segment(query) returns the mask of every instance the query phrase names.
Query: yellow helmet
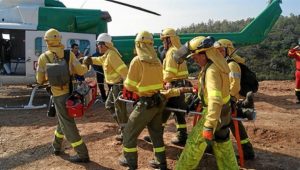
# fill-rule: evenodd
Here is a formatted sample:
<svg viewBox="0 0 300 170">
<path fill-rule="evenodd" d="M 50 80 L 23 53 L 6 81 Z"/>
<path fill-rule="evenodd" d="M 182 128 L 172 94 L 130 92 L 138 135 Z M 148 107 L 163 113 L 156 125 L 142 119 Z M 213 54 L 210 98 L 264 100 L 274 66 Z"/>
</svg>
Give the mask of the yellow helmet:
<svg viewBox="0 0 300 170">
<path fill-rule="evenodd" d="M 227 39 L 221 39 L 217 41 L 215 45 L 215 47 L 220 47 L 229 48 L 233 48 L 234 49 L 233 43 L 229 40 Z"/>
<path fill-rule="evenodd" d="M 59 32 L 60 31 L 58 31 L 55 29 L 52 28 L 47 31 L 46 32 L 44 36 L 44 40 L 45 40 L 48 46 L 56 46 L 60 44 L 61 40 L 61 36 Z"/>
<path fill-rule="evenodd" d="M 55 29 L 52 28 L 47 31 L 46 32 L 44 36 L 44 40 L 49 41 L 59 41 L 61 40 L 61 36 L 59 32 L 60 31 L 58 31 Z"/>
<path fill-rule="evenodd" d="M 213 47 L 214 42 L 215 42 L 213 37 L 207 36 L 209 37 L 199 36 L 194 38 L 188 42 L 188 49 L 190 50 L 191 54 L 194 54 L 202 52 L 207 50 L 211 48 L 212 47 Z"/>
<path fill-rule="evenodd" d="M 154 43 L 153 36 L 152 34 L 147 31 L 142 31 L 138 33 L 136 37 L 135 42 L 140 42 L 145 43 L 152 44 Z"/>
<path fill-rule="evenodd" d="M 160 35 L 160 39 L 163 40 L 165 38 L 170 37 L 177 36 L 176 31 L 172 28 L 168 28 L 164 29 Z"/>
</svg>

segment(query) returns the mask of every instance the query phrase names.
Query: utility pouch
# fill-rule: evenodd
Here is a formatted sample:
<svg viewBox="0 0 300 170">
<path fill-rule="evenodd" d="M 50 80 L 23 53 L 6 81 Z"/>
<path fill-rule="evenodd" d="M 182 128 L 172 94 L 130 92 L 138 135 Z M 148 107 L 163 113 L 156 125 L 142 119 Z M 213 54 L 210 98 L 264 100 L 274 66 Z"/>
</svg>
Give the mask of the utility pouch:
<svg viewBox="0 0 300 170">
<path fill-rule="evenodd" d="M 52 86 L 62 86 L 68 84 L 70 80 L 70 75 L 67 63 L 65 60 L 63 60 L 56 63 L 47 63 L 46 66 L 47 73 L 49 84 Z"/>
</svg>

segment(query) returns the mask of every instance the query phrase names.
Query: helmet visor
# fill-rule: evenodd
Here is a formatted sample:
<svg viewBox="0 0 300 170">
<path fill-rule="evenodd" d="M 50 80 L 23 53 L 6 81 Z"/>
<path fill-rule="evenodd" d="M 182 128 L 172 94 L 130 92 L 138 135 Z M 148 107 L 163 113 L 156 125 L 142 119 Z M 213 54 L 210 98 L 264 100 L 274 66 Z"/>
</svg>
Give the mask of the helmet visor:
<svg viewBox="0 0 300 170">
<path fill-rule="evenodd" d="M 190 53 L 190 50 L 188 48 L 187 42 L 186 44 L 181 46 L 173 55 L 173 57 L 178 64 L 184 63 L 182 62 L 187 59 Z"/>
</svg>

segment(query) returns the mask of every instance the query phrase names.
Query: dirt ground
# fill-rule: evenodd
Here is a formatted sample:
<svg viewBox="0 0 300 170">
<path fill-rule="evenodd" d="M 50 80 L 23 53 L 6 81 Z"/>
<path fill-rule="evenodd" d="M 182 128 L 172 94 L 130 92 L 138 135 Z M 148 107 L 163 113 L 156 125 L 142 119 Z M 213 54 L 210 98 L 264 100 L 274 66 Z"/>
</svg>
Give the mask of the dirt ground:
<svg viewBox="0 0 300 170">
<path fill-rule="evenodd" d="M 118 164 L 118 158 L 121 154 L 123 146 L 114 140 L 117 130 L 117 126 L 110 114 L 104 110 L 104 105 L 98 102 L 89 110 L 83 118 L 77 119 L 77 124 L 83 139 L 86 143 L 90 153 L 91 163 L 85 164 L 73 164 L 68 161 L 68 157 L 75 154 L 69 143 L 65 142 L 64 145 L 65 150 L 63 156 L 53 156 L 51 153 L 51 143 L 57 122 L 56 118 L 50 118 L 46 116 L 46 109 L 32 110 L 10 110 L 8 111 L 0 110 L 0 169 L 47 169 L 56 170 L 60 169 L 67 170 L 81 169 L 102 170 L 112 169 L 119 170 L 126 169 Z M 252 161 L 246 161 L 245 169 L 288 170 L 300 170 L 300 104 L 295 104 L 294 87 L 294 81 L 262 81 L 259 90 L 255 97 L 255 104 L 257 112 L 257 120 L 254 122 L 246 122 L 244 123 L 256 152 L 256 159 Z M 31 89 L 24 86 L 2 86 L 0 89 L 0 107 L 26 104 L 29 100 Z M 175 131 L 174 120 L 171 118 L 168 122 L 165 132 L 164 139 L 166 144 L 168 168 L 173 169 L 180 154 L 183 148 L 171 144 L 170 140 L 173 136 Z M 152 145 L 151 145 L 142 140 L 142 137 L 148 133 L 145 129 L 138 139 L 139 169 L 151 169 L 147 162 L 153 158 Z M 199 169 L 211 170 L 216 169 L 215 161 L 212 155 L 205 155 L 200 164 Z M 48 103 L 49 98 L 44 91 L 40 90 L 34 100 L 34 105 L 38 105 Z M 192 116 L 188 116 L 189 126 L 189 131 L 191 128 Z"/>
</svg>

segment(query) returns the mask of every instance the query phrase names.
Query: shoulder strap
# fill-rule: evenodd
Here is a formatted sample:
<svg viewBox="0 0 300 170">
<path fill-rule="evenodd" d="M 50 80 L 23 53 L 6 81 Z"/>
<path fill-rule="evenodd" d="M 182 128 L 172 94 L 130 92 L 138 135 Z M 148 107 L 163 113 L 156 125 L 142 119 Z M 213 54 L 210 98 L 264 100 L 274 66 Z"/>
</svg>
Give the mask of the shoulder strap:
<svg viewBox="0 0 300 170">
<path fill-rule="evenodd" d="M 69 66 L 70 56 L 70 50 L 64 50 L 64 58 L 68 64 Z"/>
<path fill-rule="evenodd" d="M 49 57 L 46 53 L 45 51 L 44 54 L 49 64 L 50 62 L 51 64 Z"/>
<path fill-rule="evenodd" d="M 66 61 L 68 69 L 69 69 L 70 54 L 70 50 L 64 50 L 64 58 Z M 69 88 L 69 93 L 70 95 L 73 91 L 73 82 L 72 84 L 73 77 L 74 76 L 70 75 Z"/>
<path fill-rule="evenodd" d="M 224 59 L 226 59 L 227 63 L 234 62 L 238 63 L 235 61 L 235 60 L 228 56 Z"/>
</svg>

